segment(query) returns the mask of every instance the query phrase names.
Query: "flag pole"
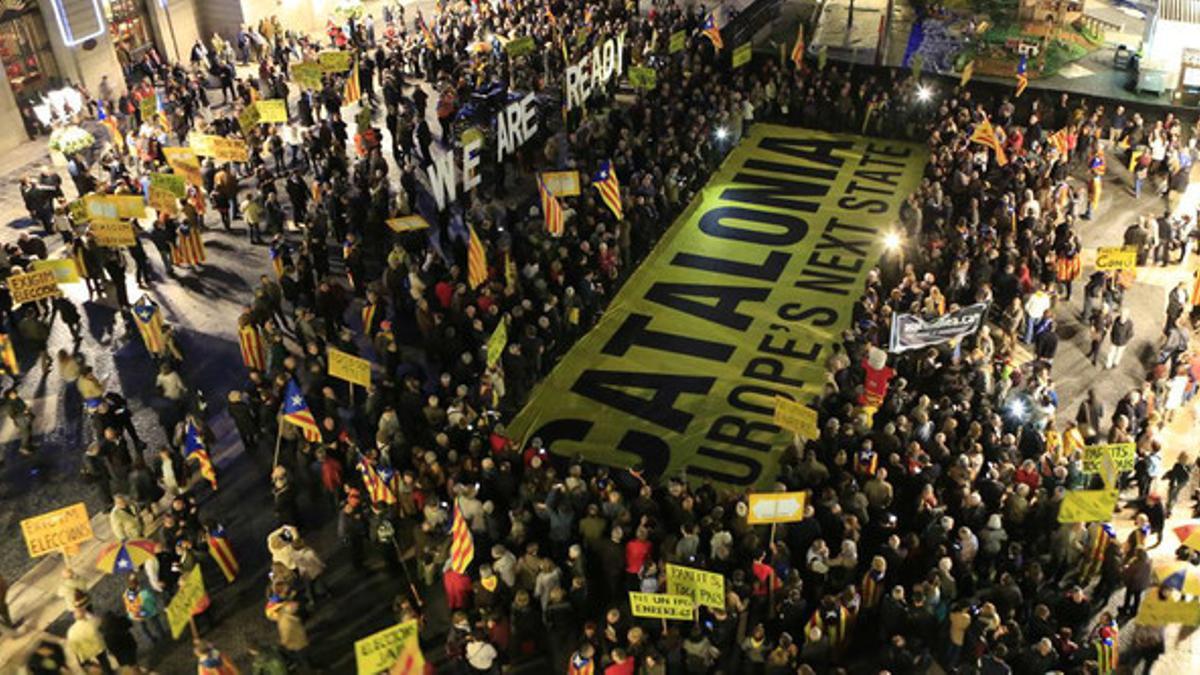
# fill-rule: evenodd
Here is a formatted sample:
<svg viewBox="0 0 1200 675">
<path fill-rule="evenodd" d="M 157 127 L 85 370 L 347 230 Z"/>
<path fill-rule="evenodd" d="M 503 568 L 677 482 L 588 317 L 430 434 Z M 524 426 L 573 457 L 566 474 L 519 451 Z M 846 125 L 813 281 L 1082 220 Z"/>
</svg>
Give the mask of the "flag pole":
<svg viewBox="0 0 1200 675">
<path fill-rule="evenodd" d="M 282 432 L 283 424 L 286 423 L 280 414 L 277 419 L 277 436 L 275 445 L 272 469 L 278 466 L 278 460 L 281 444 Z"/>
</svg>

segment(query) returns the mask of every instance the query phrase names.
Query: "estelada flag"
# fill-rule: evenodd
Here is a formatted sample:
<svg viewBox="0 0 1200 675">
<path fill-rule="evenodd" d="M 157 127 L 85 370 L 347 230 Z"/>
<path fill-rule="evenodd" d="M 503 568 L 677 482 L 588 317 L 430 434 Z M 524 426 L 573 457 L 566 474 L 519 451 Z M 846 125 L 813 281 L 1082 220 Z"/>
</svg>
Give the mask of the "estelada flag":
<svg viewBox="0 0 1200 675">
<path fill-rule="evenodd" d="M 702 30 L 703 34 L 709 39 L 716 50 L 723 50 L 723 40 L 719 28 L 716 24 L 714 14 L 710 11 L 707 15 L 704 22 Z"/>
<path fill-rule="evenodd" d="M 171 247 L 172 262 L 177 265 L 200 265 L 206 261 L 206 251 L 199 231 L 185 224 L 180 226 L 177 232 L 176 241 Z"/>
<path fill-rule="evenodd" d="M 313 442 L 320 441 L 322 437 L 320 429 L 311 411 L 308 406 L 298 385 L 294 379 L 288 381 L 284 394 L 283 409 L 283 416 L 284 420 L 300 427 L 305 439 Z"/>
<path fill-rule="evenodd" d="M 227 581 L 231 583 L 235 580 L 240 568 L 229 542 L 224 527 L 218 524 L 208 532 L 207 539 L 210 554 L 221 570 Z"/>
<path fill-rule="evenodd" d="M 357 465 L 369 498 L 372 504 L 394 504 L 398 501 L 390 479 L 393 472 L 389 471 L 387 477 L 361 453 Z"/>
<path fill-rule="evenodd" d="M 611 161 L 606 160 L 601 163 L 600 168 L 593 177 L 593 184 L 600 194 L 602 199 L 619 221 L 623 218 L 623 210 L 621 199 L 619 180 L 615 170 L 612 166 Z"/>
<path fill-rule="evenodd" d="M 1016 82 L 1014 98 L 1020 97 L 1027 87 L 1029 82 L 1027 71 L 1027 56 L 1022 54 L 1018 63 L 1015 75 Z"/>
<path fill-rule="evenodd" d="M 241 352 L 244 364 L 248 369 L 264 371 L 266 366 L 265 357 L 265 346 L 260 326 L 252 323 L 247 323 L 239 327 L 238 333 Z"/>
<path fill-rule="evenodd" d="M 161 355 L 165 350 L 165 343 L 162 316 L 159 306 L 148 297 L 144 295 L 131 307 L 135 322 L 148 352 L 156 356 Z"/>
<path fill-rule="evenodd" d="M 184 459 L 195 459 L 199 466 L 201 475 L 208 481 L 214 491 L 218 489 L 218 483 L 214 465 L 199 431 L 195 424 L 189 420 L 186 426 L 184 445 Z"/>
<path fill-rule="evenodd" d="M 473 537 L 456 501 L 454 508 L 451 531 L 450 568 L 460 574 L 466 574 L 468 568 L 473 560 L 474 554 Z"/>
<path fill-rule="evenodd" d="M 488 277 L 486 255 L 481 241 L 472 226 L 467 224 L 469 237 L 468 246 L 468 281 L 471 288 L 476 288 L 486 282 Z"/>
</svg>

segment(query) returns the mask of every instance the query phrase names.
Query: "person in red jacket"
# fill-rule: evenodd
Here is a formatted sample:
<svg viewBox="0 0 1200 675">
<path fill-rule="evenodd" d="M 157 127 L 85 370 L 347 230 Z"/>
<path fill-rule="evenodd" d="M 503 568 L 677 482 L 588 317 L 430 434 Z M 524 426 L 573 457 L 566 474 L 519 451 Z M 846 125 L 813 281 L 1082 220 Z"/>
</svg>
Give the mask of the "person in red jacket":
<svg viewBox="0 0 1200 675">
<path fill-rule="evenodd" d="M 633 675 L 636 664 L 636 660 L 625 653 L 624 649 L 619 647 L 613 649 L 611 652 L 612 663 L 604 669 L 604 675 Z"/>
<path fill-rule="evenodd" d="M 645 527 L 638 527 L 635 538 L 626 543 L 625 556 L 627 580 L 632 584 L 636 584 L 644 563 L 650 558 L 653 545 L 648 539 L 649 534 Z"/>
</svg>

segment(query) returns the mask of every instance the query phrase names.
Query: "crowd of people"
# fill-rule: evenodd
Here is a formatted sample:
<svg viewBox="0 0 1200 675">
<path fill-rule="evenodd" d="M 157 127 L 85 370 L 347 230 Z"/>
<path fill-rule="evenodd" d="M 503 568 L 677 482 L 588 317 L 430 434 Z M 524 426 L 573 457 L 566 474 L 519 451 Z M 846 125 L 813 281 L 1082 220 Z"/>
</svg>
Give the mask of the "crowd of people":
<svg viewBox="0 0 1200 675">
<path fill-rule="evenodd" d="M 163 608 L 197 564 L 213 589 L 238 576 L 234 549 L 206 498 L 222 484 L 208 418 L 227 409 L 250 461 L 237 470 L 269 472 L 276 524 L 265 540 L 273 562 L 264 590 L 265 619 L 277 623 L 279 640 L 241 655 L 197 639 L 200 672 L 315 670 L 306 627 L 324 589 L 325 562 L 304 538 L 331 514 L 356 574 L 377 566 L 409 587 L 393 603 L 397 621 L 424 620 L 432 602 L 444 602 L 452 624 L 446 636 L 422 634 L 426 662 L 454 673 L 498 673 L 502 667 L 580 674 L 824 673 L 868 665 L 897 673 L 924 672 L 935 663 L 948 672 L 1114 672 L 1118 664 L 1152 663 L 1164 649 L 1162 628 L 1137 624 L 1131 641 L 1119 638 L 1145 592 L 1157 593 L 1147 549 L 1192 485 L 1193 464 L 1185 453 L 1167 470 L 1159 436 L 1200 383 L 1200 353 L 1190 350 L 1191 322 L 1200 295 L 1183 283 L 1168 294 L 1164 327 L 1134 326 L 1124 297 L 1137 278 L 1132 270 L 1097 271 L 1079 288 L 1085 219 L 1105 217 L 1098 208 L 1110 161 L 1131 166 L 1130 192 L 1163 195 L 1123 236 L 1142 264 L 1183 265 L 1193 244 L 1193 214 L 1176 213 L 1194 155 L 1194 135 L 1173 113 L 1156 122 L 1065 95 L 1049 106 L 1035 94 L 970 87 L 933 93 L 907 73 L 763 58 L 736 70 L 705 30 L 707 12 L 661 3 L 644 15 L 616 2 L 518 2 L 446 8 L 430 17 L 388 5 L 383 17 L 338 22 L 318 41 L 272 21 L 194 46 L 185 65 L 148 57 L 130 70 L 128 94 L 101 83 L 96 99 L 112 137 L 96 166 L 71 158 L 78 194 L 143 194 L 150 174 L 172 171 L 165 152 L 198 131 L 246 141 L 247 162 L 201 161 L 199 181 L 127 249 L 98 246 L 51 170 L 22 182 L 31 217 L 62 237 L 94 297 L 139 316 L 126 291 L 127 255 L 141 287 L 170 282 L 181 262 L 202 276 L 203 260 L 179 254 L 192 234 L 218 228 L 245 234 L 266 271 L 237 321 L 248 377 L 216 407 L 182 377 L 183 354 L 168 325 L 148 350 L 158 367 L 159 419 L 168 442 L 150 453 L 120 392 L 106 390 L 76 348 L 48 355 L 49 327 L 61 316 L 78 338 L 79 310 L 67 299 L 5 308 L 27 349 L 58 370 L 92 425 L 84 472 L 106 503 L 117 539 L 153 541 L 156 555 L 127 577 L 123 608 L 100 611 L 75 575 L 65 576 L 60 594 L 74 618 L 63 650 L 43 643 L 28 663 L 32 673 L 59 672 L 71 658 L 99 673 L 147 662 L 137 649 L 164 639 Z M 653 485 L 634 469 L 580 464 L 507 436 L 505 425 L 569 347 L 596 322 L 610 299 L 755 121 L 926 141 L 930 155 L 921 184 L 901 208 L 903 259 L 887 258 L 871 274 L 827 368 L 818 437 L 781 448 L 779 488 L 810 492 L 805 519 L 768 531 L 747 524 L 745 495 L 669 475 Z M 441 152 L 459 152 L 460 135 L 497 85 L 544 99 L 538 136 L 504 161 L 483 162 L 483 183 L 444 213 L 431 209 L 426 169 Z M 1094 367 L 1117 368 L 1136 335 L 1159 347 L 1144 382 L 1108 412 L 1094 392 L 1080 402 L 1061 400 L 1053 378 L 1060 320 L 1070 317 L 1088 328 Z M 1058 523 L 1065 491 L 1099 484 L 1082 466 L 1082 448 L 1098 442 L 1135 442 L 1138 460 L 1119 485 L 1137 488 L 1135 528 L 1121 539 L 1110 522 Z M 594 91 L 583 110 L 559 111 L 564 65 L 623 31 L 626 62 L 654 64 L 658 82 L 650 92 L 618 92 L 618 82 Z M 725 609 L 698 608 L 694 622 L 633 618 L 628 592 L 663 592 L 668 562 L 718 572 L 725 576 Z M 981 301 L 991 306 L 990 325 L 958 342 L 889 358 L 883 351 L 898 312 L 932 319 Z M 580 169 L 585 188 L 563 199 L 565 232 L 547 233 L 531 173 L 543 169 Z M 355 72 L 324 74 L 320 88 L 298 87 L 288 72 L 330 47 L 353 51 Z M 365 390 L 328 376 L 330 348 L 371 360 L 375 374 Z M 270 98 L 287 100 L 289 122 L 242 127 L 238 113 Z M 620 216 L 586 181 L 607 160 L 621 181 Z M 5 399 L 25 452 L 34 452 L 31 415 L 14 386 Z M 11 271 L 48 256 L 44 241 L 25 236 L 5 253 Z M 475 562 L 460 571 L 449 558 L 455 520 L 466 522 Z M 500 39 L 529 35 L 541 49 L 508 59 Z M 395 233 L 387 221 L 416 212 L 427 218 L 429 230 Z M 477 234 L 486 265 L 480 281 L 471 268 L 468 230 Z M 510 338 L 498 358 L 489 358 L 488 341 L 502 321 Z M 161 275 L 142 249 L 143 236 L 161 253 Z M 146 120 L 139 100 L 154 94 L 161 110 Z M 677 30 L 688 34 L 685 50 L 667 53 Z M 1114 593 L 1124 594 L 1120 612 L 1106 610 Z"/>
</svg>

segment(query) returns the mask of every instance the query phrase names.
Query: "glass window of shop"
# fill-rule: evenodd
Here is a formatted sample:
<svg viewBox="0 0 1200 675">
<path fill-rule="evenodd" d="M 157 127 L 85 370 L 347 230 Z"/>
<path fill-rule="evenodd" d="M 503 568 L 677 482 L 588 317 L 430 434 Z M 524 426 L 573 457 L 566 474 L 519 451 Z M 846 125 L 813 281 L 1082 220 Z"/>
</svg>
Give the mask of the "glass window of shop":
<svg viewBox="0 0 1200 675">
<path fill-rule="evenodd" d="M 35 3 L 28 3 L 14 11 L 10 9 L 0 14 L 0 60 L 17 101 L 26 101 L 38 94 L 58 85 L 59 72 L 51 49 L 50 40 L 43 19 Z"/>
<path fill-rule="evenodd" d="M 108 0 L 104 3 L 110 31 L 118 57 L 122 65 L 127 68 L 132 63 L 140 59 L 146 51 L 154 46 L 152 29 L 146 7 L 146 0 Z"/>
</svg>

